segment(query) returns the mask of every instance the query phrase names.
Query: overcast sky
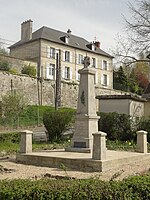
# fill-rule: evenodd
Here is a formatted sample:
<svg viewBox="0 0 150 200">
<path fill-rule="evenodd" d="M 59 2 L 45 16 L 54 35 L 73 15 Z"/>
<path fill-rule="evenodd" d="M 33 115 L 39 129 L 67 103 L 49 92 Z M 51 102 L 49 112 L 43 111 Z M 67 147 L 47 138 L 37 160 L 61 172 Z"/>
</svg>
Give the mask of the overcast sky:
<svg viewBox="0 0 150 200">
<path fill-rule="evenodd" d="M 1 38 L 17 42 L 20 38 L 20 26 L 22 22 L 32 18 L 33 22 L 33 31 L 34 31 L 43 26 L 47 26 L 58 30 L 66 32 L 68 28 L 71 29 L 73 35 L 81 36 L 91 42 L 96 37 L 97 40 L 101 42 L 101 48 L 107 52 L 115 46 L 115 39 L 117 34 L 122 32 L 124 24 L 122 15 L 129 16 L 128 5 L 128 0 L 0 0 L 0 38 Z M 130 2 L 134 2 L 136 0 L 129 0 Z M 4 41 L 10 44 L 13 44 L 8 41 Z"/>
</svg>

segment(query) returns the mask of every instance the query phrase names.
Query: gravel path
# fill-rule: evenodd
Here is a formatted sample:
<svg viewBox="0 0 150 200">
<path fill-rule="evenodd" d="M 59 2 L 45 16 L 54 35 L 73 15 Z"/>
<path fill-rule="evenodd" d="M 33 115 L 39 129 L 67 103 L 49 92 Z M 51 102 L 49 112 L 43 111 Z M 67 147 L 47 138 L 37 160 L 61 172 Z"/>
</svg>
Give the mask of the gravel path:
<svg viewBox="0 0 150 200">
<path fill-rule="evenodd" d="M 113 178 L 117 180 L 122 180 L 123 178 L 127 178 L 128 176 L 144 174 L 145 172 L 150 171 L 150 159 L 145 159 L 144 161 L 140 162 L 133 162 L 135 163 L 125 165 L 119 168 L 108 170 L 110 171 L 104 172 L 91 172 L 93 173 L 75 171 L 67 170 L 67 172 L 64 171 L 60 169 L 55 168 L 41 167 L 34 166 L 30 165 L 27 165 L 16 163 L 15 158 L 14 156 L 10 157 L 1 157 L 0 160 L 0 180 L 3 179 L 19 179 L 17 178 L 26 179 L 39 179 L 43 177 L 47 174 L 47 176 L 55 177 L 56 176 L 62 177 L 68 175 L 66 176 L 77 178 L 84 179 L 92 177 L 98 177 L 102 180 L 109 180 Z"/>
</svg>

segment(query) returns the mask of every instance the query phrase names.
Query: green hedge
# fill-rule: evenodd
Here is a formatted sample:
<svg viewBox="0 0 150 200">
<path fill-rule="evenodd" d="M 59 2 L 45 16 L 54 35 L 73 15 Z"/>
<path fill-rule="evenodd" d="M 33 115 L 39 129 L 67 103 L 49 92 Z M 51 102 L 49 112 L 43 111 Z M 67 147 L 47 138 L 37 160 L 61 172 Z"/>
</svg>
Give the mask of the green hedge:
<svg viewBox="0 0 150 200">
<path fill-rule="evenodd" d="M 80 180 L 56 180 L 44 179 L 35 181 L 29 180 L 0 180 L 0 200 L 30 200 L 38 200 L 36 199 L 44 200 L 48 199 L 55 200 L 65 199 L 66 200 L 100 200 L 98 199 L 107 200 L 121 200 L 125 199 L 130 200 L 146 200 L 150 199 L 150 175 L 140 176 L 134 177 L 121 181 L 111 181 L 107 182 L 96 179 Z"/>
<path fill-rule="evenodd" d="M 19 143 L 20 139 L 20 134 L 18 133 L 1 133 L 0 136 L 0 142 L 6 142 Z"/>
<path fill-rule="evenodd" d="M 127 141 L 128 140 L 135 140 L 136 138 L 136 134 L 137 126 L 135 126 L 135 121 L 128 115 L 124 114 L 120 114 L 113 112 L 115 113 L 98 113 L 98 115 L 100 115 L 99 125 L 98 129 L 107 133 L 107 135 L 108 139 L 113 140 Z"/>
<path fill-rule="evenodd" d="M 75 112 L 75 110 L 73 109 L 65 108 L 67 109 L 63 108 L 56 111 L 48 111 L 48 110 L 44 113 L 43 118 L 43 122 L 47 131 L 48 140 L 50 141 L 54 141 L 57 140 L 57 141 L 61 139 L 62 133 L 64 131 L 71 126 L 74 120 Z"/>
<path fill-rule="evenodd" d="M 150 141 L 150 118 L 147 119 L 143 117 L 144 118 L 139 119 L 133 118 L 130 116 L 126 114 L 119 114 L 114 112 L 112 113 L 98 113 L 98 114 L 100 117 L 100 119 L 98 123 L 98 129 L 107 133 L 107 138 L 111 140 L 130 141 L 132 141 L 130 140 L 136 141 L 136 131 L 140 130 L 144 130 L 148 132 L 147 139 L 149 143 Z"/>
</svg>

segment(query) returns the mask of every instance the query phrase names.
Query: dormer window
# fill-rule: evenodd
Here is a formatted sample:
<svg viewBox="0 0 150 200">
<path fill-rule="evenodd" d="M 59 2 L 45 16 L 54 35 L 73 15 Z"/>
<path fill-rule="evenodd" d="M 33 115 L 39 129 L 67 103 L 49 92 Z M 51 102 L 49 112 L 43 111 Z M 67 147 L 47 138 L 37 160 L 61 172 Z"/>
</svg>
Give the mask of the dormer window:
<svg viewBox="0 0 150 200">
<path fill-rule="evenodd" d="M 91 44 L 91 48 L 93 52 L 95 49 L 95 45 L 93 44 Z"/>
<path fill-rule="evenodd" d="M 92 43 L 88 44 L 87 45 L 87 46 L 90 50 L 95 51 L 95 45 Z"/>
<path fill-rule="evenodd" d="M 64 36 L 59 39 L 61 40 L 65 43 L 68 44 L 69 42 L 69 38 L 71 38 L 67 35 Z"/>
<path fill-rule="evenodd" d="M 65 36 L 65 43 L 68 44 L 69 42 L 69 36 Z"/>
</svg>

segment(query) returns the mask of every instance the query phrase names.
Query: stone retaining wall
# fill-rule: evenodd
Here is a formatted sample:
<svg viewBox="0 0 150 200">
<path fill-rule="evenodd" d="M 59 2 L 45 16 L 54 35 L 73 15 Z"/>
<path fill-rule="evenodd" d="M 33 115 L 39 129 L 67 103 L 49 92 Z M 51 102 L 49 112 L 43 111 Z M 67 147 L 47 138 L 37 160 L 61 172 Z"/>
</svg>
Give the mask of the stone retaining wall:
<svg viewBox="0 0 150 200">
<path fill-rule="evenodd" d="M 33 78 L 26 75 L 14 75 L 7 72 L 0 72 L 0 101 L 2 95 L 6 94 L 7 91 L 19 91 L 25 94 L 29 101 L 29 104 L 34 105 L 38 105 L 38 103 L 42 101 L 42 105 L 54 105 L 55 82 L 56 81 L 48 80 L 43 80 L 42 83 L 39 81 L 37 81 L 37 78 Z M 67 107 L 76 107 L 77 101 L 78 89 L 78 85 L 77 83 L 73 83 L 62 81 L 61 88 L 62 86 L 62 106 Z M 101 88 L 96 87 L 96 95 L 105 94 L 121 94 L 121 92 L 120 91 L 107 89 Z"/>
</svg>

